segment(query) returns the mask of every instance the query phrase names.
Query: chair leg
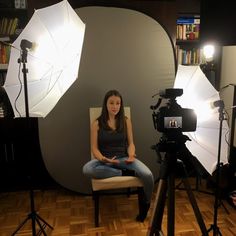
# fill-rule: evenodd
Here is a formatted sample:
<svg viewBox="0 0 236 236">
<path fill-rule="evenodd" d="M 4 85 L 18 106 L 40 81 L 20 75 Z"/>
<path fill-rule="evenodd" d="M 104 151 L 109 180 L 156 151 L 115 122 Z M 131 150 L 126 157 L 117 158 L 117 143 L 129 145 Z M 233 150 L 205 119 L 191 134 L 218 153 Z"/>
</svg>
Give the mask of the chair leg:
<svg viewBox="0 0 236 236">
<path fill-rule="evenodd" d="M 127 197 L 130 197 L 131 190 L 130 186 L 128 189 L 127 187 Z"/>
<path fill-rule="evenodd" d="M 138 189 L 138 202 L 139 210 L 139 214 L 141 214 L 143 201 L 144 197 L 143 187 L 142 189 L 142 187 L 138 187 L 137 191 Z"/>
<path fill-rule="evenodd" d="M 95 221 L 95 227 L 99 227 L 99 191 L 93 191 L 94 208 L 94 216 L 95 218 L 94 217 Z"/>
</svg>

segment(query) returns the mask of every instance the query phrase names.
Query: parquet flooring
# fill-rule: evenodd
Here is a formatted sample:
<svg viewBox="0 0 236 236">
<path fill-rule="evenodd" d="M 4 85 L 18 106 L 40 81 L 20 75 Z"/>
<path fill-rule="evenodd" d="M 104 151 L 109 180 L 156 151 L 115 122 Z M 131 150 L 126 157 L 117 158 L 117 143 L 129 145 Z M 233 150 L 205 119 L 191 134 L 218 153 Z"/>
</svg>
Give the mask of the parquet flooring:
<svg viewBox="0 0 236 236">
<path fill-rule="evenodd" d="M 53 189 L 44 191 L 39 190 L 35 191 L 35 207 L 39 215 L 47 222 L 55 228 L 51 230 L 47 227 L 47 235 L 54 236 L 74 236 L 78 235 L 85 236 L 142 236 L 146 235 L 150 220 L 155 198 L 155 192 L 153 195 L 153 199 L 147 219 L 143 223 L 137 222 L 134 220 L 138 211 L 137 200 L 137 196 L 132 194 L 129 198 L 123 195 L 102 196 L 100 208 L 100 227 L 94 228 L 94 210 L 92 196 L 84 196 L 62 189 Z M 0 193 L 0 236 L 10 236 L 16 229 L 22 221 L 26 218 L 30 211 L 30 200 L 28 191 Z M 201 235 L 201 233 L 185 190 L 175 190 L 176 194 L 175 226 L 175 235 L 180 236 L 196 236 Z M 218 226 L 223 236 L 232 236 L 236 235 L 236 211 L 227 202 L 223 202 L 230 214 L 228 215 L 222 204 L 218 209 Z M 196 191 L 193 191 L 207 228 L 208 230 L 213 222 L 214 202 L 214 196 Z M 32 235 L 32 228 L 30 219 L 16 235 L 23 236 L 27 236 Z M 167 235 L 166 224 L 167 226 L 167 211 L 165 207 L 162 226 L 164 234 Z M 212 230 L 208 235 L 213 235 Z"/>
</svg>

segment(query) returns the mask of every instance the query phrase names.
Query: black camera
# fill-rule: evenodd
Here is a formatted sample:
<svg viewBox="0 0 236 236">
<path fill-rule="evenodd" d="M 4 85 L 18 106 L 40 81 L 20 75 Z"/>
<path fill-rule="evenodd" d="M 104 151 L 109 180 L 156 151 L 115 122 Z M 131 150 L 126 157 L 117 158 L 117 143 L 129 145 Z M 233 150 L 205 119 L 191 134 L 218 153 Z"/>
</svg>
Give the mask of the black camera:
<svg viewBox="0 0 236 236">
<path fill-rule="evenodd" d="M 157 131 L 162 132 L 166 134 L 173 134 L 181 132 L 189 132 L 194 131 L 196 130 L 197 118 L 196 114 L 193 109 L 182 108 L 176 101 L 176 97 L 181 96 L 183 93 L 183 89 L 176 88 L 172 88 L 170 89 L 165 89 L 164 91 L 160 91 L 159 94 L 160 98 L 155 106 L 151 106 L 152 111 L 153 109 L 153 115 L 152 113 L 154 126 Z M 168 99 L 168 101 L 165 106 L 159 108 L 159 107 L 161 104 L 163 98 Z M 160 111 L 156 111 L 158 107 Z"/>
</svg>

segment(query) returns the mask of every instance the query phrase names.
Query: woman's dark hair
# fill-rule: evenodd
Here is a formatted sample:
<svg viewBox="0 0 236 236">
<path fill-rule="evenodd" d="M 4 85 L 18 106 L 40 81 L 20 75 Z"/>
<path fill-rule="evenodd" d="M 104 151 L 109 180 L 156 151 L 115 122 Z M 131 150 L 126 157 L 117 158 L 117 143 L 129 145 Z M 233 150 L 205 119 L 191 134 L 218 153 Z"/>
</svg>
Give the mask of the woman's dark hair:
<svg viewBox="0 0 236 236">
<path fill-rule="evenodd" d="M 124 131 L 122 130 L 126 129 L 126 121 L 125 123 L 126 118 L 124 113 L 124 109 L 123 100 L 121 94 L 116 90 L 109 90 L 105 95 L 103 102 L 102 110 L 101 114 L 98 118 L 99 126 L 100 127 L 107 130 L 111 130 L 112 129 L 108 126 L 108 122 L 107 122 L 109 118 L 107 107 L 107 102 L 110 96 L 115 96 L 119 97 L 121 101 L 120 108 L 120 109 L 115 118 L 116 118 L 116 131 Z"/>
</svg>

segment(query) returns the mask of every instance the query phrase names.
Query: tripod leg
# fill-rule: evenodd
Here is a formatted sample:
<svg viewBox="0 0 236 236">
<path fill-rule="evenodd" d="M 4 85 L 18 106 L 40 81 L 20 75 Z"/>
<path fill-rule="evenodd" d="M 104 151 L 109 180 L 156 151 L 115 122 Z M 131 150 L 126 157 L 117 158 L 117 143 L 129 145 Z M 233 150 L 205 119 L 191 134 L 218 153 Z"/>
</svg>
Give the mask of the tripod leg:
<svg viewBox="0 0 236 236">
<path fill-rule="evenodd" d="M 173 173 L 169 175 L 168 182 L 168 202 L 167 207 L 168 205 L 167 222 L 168 236 L 174 236 L 175 224 L 175 177 Z"/>
<path fill-rule="evenodd" d="M 218 205 L 219 208 L 221 205 L 222 205 L 225 211 L 228 215 L 230 214 L 229 210 L 228 210 L 222 200 L 221 198 Z"/>
<path fill-rule="evenodd" d="M 185 177 L 183 181 L 188 195 L 188 197 L 189 199 L 195 214 L 195 216 L 197 220 L 203 236 L 208 235 L 208 233 L 204 222 L 200 211 L 197 205 L 197 203 L 192 191 L 189 183 L 187 179 Z"/>
<path fill-rule="evenodd" d="M 219 236 L 217 235 L 222 236 L 221 231 L 220 233 L 219 227 L 214 225 L 213 223 L 210 228 L 208 230 L 209 233 L 212 229 L 213 232 L 213 236 Z"/>
<path fill-rule="evenodd" d="M 30 218 L 30 215 L 28 215 L 26 219 L 22 222 L 12 234 L 11 236 L 17 235 L 16 234 L 24 225 Z"/>
<path fill-rule="evenodd" d="M 187 179 L 187 173 L 183 163 L 182 162 L 182 166 L 184 171 L 185 177 L 183 178 L 183 182 L 189 198 L 191 204 L 194 211 L 195 216 L 197 220 L 203 236 L 207 236 L 208 235 L 208 231 L 207 230 L 204 222 L 200 211 L 197 204 L 196 200 L 191 189 L 191 187 Z"/>
<path fill-rule="evenodd" d="M 37 217 L 36 216 L 36 221 L 38 224 L 40 228 L 39 232 L 38 233 L 39 236 L 42 232 L 44 236 L 46 236 L 46 233 L 44 229 L 46 228 L 46 227 L 45 223 L 44 225 L 42 225 Z"/>
<path fill-rule="evenodd" d="M 151 219 L 151 223 L 148 230 L 147 235 L 147 236 L 156 235 L 162 235 L 161 231 L 161 227 L 164 210 L 166 197 L 167 189 L 167 180 L 160 179 L 158 185 L 158 187 L 155 200 L 153 211 Z M 157 233 L 159 234 L 156 234 Z"/>
<path fill-rule="evenodd" d="M 36 217 L 44 223 L 44 225 L 48 226 L 51 230 L 52 229 L 54 228 L 41 217 L 37 214 L 36 213 Z"/>
</svg>

